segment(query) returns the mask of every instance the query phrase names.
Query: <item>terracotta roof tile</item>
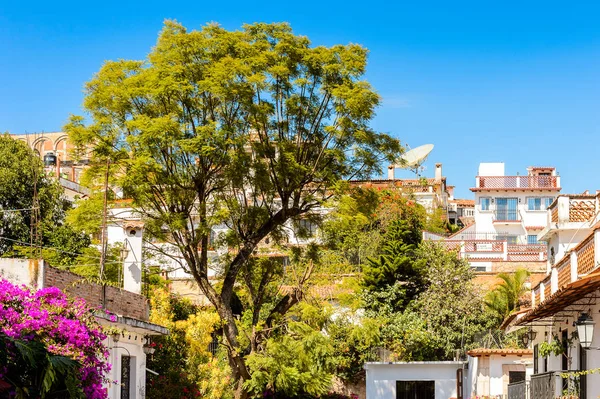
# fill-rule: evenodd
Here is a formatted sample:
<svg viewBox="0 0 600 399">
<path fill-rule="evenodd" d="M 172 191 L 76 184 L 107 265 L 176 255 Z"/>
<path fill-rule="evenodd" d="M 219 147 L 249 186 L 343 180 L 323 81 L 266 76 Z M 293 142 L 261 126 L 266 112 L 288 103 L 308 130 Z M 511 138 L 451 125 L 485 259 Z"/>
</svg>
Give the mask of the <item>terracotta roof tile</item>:
<svg viewBox="0 0 600 399">
<path fill-rule="evenodd" d="M 505 356 L 509 355 L 524 356 L 533 356 L 533 350 L 529 349 L 514 349 L 510 348 L 502 349 L 493 349 L 479 348 L 472 350 L 468 351 L 467 354 L 473 357 L 496 355 Z"/>
</svg>

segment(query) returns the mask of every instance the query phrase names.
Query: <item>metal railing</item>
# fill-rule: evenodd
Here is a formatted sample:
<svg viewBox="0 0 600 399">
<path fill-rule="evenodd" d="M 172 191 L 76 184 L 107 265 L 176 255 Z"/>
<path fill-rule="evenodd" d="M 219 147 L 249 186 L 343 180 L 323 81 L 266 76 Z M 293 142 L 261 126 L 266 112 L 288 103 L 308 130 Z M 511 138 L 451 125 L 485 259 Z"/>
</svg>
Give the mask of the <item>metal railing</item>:
<svg viewBox="0 0 600 399">
<path fill-rule="evenodd" d="M 563 378 L 561 374 L 577 371 L 566 370 L 562 371 L 554 371 L 532 375 L 530 385 L 530 397 L 537 399 L 554 399 L 564 397 L 577 398 L 579 394 L 579 379 L 574 377 L 572 378 Z"/>
<path fill-rule="evenodd" d="M 518 221 L 520 220 L 520 216 L 517 210 L 496 210 L 494 213 L 494 220 L 497 221 Z"/>
<path fill-rule="evenodd" d="M 517 382 L 508 384 L 508 399 L 530 399 L 529 392 L 529 381 L 521 381 Z"/>
</svg>

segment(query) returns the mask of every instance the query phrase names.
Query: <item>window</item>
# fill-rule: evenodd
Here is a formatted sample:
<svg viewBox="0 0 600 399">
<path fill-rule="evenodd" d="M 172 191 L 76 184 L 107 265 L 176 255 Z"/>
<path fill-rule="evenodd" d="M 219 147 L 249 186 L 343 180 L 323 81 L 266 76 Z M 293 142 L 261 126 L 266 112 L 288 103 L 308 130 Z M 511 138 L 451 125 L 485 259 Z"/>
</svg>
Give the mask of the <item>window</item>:
<svg viewBox="0 0 600 399">
<path fill-rule="evenodd" d="M 509 371 L 509 383 L 514 383 L 518 382 L 525 381 L 526 377 L 526 372 L 524 371 Z"/>
<path fill-rule="evenodd" d="M 435 381 L 396 381 L 396 399 L 435 399 Z"/>
<path fill-rule="evenodd" d="M 301 219 L 298 221 L 299 233 L 302 235 L 308 237 L 314 237 L 316 233 L 318 228 L 317 224 L 307 219 Z"/>
<path fill-rule="evenodd" d="M 528 205 L 527 209 L 530 211 L 537 211 L 546 210 L 550 205 L 553 202 L 554 198 L 552 197 L 531 197 L 527 198 L 527 205 Z"/>
<path fill-rule="evenodd" d="M 527 244 L 538 244 L 537 235 L 528 235 L 527 238 Z"/>
<path fill-rule="evenodd" d="M 489 211 L 490 209 L 491 202 L 491 198 L 487 197 L 482 197 L 484 198 L 480 198 L 480 209 L 483 211 Z"/>
<path fill-rule="evenodd" d="M 496 208 L 495 219 L 501 221 L 512 221 L 519 220 L 518 209 L 517 211 L 518 198 L 505 198 L 501 197 L 496 199 Z"/>
</svg>

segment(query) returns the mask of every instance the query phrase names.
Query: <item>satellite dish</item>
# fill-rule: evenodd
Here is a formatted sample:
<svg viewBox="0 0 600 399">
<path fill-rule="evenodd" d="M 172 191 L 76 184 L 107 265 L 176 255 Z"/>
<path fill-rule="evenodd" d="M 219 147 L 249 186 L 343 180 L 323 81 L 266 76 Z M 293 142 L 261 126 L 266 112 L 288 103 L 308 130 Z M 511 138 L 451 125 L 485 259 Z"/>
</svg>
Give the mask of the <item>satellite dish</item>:
<svg viewBox="0 0 600 399">
<path fill-rule="evenodd" d="M 398 162 L 390 167 L 394 167 L 392 168 L 408 169 L 412 170 L 417 176 L 424 168 L 422 165 L 435 146 L 432 144 L 425 144 L 410 150 L 402 155 L 397 161 Z"/>
<path fill-rule="evenodd" d="M 403 154 L 399 159 L 400 160 L 399 165 L 395 165 L 395 167 L 402 168 L 410 168 L 416 166 L 420 166 L 424 162 L 431 151 L 433 150 L 434 146 L 433 144 L 425 144 L 409 151 Z"/>
</svg>

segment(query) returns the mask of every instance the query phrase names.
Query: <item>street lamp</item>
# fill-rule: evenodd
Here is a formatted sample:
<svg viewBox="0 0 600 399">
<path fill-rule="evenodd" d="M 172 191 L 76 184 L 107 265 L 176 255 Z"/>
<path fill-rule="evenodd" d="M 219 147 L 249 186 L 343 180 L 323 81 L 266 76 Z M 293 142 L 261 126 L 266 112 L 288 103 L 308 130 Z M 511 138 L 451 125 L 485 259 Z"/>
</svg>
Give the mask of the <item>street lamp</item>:
<svg viewBox="0 0 600 399">
<path fill-rule="evenodd" d="M 598 349 L 596 348 L 590 348 L 593 339 L 593 335 L 595 323 L 593 319 L 589 314 L 584 312 L 580 316 L 575 323 L 577 330 L 580 344 L 583 349 Z"/>
<path fill-rule="evenodd" d="M 536 337 L 537 336 L 537 332 L 535 331 L 530 327 L 528 332 L 525 333 L 521 338 L 522 341 L 525 346 L 526 347 L 527 347 L 529 343 L 533 341 Z"/>
</svg>

